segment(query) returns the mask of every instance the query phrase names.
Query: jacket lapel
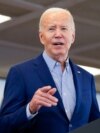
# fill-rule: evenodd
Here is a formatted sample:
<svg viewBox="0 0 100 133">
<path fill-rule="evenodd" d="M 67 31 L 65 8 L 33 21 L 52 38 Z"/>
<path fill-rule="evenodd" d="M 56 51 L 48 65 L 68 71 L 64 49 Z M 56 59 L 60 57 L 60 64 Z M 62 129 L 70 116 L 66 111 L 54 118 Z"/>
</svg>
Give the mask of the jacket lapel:
<svg viewBox="0 0 100 133">
<path fill-rule="evenodd" d="M 73 118 L 77 116 L 76 113 L 77 115 L 81 102 L 82 96 L 81 92 L 82 94 L 81 89 L 82 91 L 81 87 L 82 89 L 82 74 L 80 70 L 79 70 L 77 66 L 70 61 L 70 63 L 73 75 L 74 83 L 76 91 L 76 104 L 75 109 L 73 114 L 72 119 L 75 119 Z"/>
</svg>

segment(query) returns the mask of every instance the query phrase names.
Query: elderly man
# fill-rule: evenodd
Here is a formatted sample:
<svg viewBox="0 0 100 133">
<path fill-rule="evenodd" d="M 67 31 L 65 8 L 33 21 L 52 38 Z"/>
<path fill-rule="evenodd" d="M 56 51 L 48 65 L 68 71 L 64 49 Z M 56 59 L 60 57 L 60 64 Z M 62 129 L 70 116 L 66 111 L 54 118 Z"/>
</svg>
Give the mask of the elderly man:
<svg viewBox="0 0 100 133">
<path fill-rule="evenodd" d="M 39 35 L 41 44 L 45 47 L 43 53 L 36 58 L 20 64 L 16 65 L 11 68 L 7 77 L 6 83 L 3 103 L 1 108 L 0 117 L 0 132 L 5 133 L 9 132 L 10 133 L 66 133 L 81 126 L 90 122 L 100 117 L 100 113 L 98 107 L 96 97 L 96 93 L 93 76 L 92 75 L 76 65 L 71 61 L 68 54 L 71 46 L 74 42 L 75 38 L 75 26 L 74 22 L 73 17 L 69 11 L 65 9 L 59 8 L 50 8 L 45 11 L 42 15 L 40 19 L 39 28 Z"/>
</svg>

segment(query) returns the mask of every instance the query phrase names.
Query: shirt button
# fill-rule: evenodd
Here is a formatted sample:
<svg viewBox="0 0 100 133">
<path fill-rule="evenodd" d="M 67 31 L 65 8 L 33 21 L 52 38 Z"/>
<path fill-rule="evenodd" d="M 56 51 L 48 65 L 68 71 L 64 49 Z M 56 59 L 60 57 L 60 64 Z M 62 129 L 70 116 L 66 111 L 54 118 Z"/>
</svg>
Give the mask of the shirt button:
<svg viewBox="0 0 100 133">
<path fill-rule="evenodd" d="M 66 93 L 64 91 L 63 95 L 66 96 Z"/>
<path fill-rule="evenodd" d="M 69 127 L 72 128 L 72 124 L 69 124 Z"/>
</svg>

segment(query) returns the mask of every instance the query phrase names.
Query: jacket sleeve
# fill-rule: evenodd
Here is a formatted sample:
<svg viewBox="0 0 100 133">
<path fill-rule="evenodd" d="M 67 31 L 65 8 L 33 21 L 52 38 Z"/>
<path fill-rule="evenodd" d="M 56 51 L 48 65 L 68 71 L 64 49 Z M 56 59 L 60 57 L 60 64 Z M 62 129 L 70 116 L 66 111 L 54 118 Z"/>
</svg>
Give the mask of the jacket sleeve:
<svg viewBox="0 0 100 133">
<path fill-rule="evenodd" d="M 100 118 L 100 112 L 97 101 L 96 96 L 96 89 L 94 79 L 92 75 L 91 86 L 92 100 L 92 102 L 90 114 L 89 122 L 90 122 L 99 118 Z"/>
<path fill-rule="evenodd" d="M 11 69 L 8 74 L 6 83 L 5 87 L 4 96 L 3 102 L 0 110 L 0 132 L 4 133 L 11 132 L 10 130 L 17 129 L 22 125 L 26 125 L 30 122 L 27 118 L 26 114 L 26 110 L 27 102 L 26 103 L 27 96 L 25 90 L 25 85 L 23 77 L 20 71 L 20 70 L 15 67 L 11 68 Z"/>
</svg>

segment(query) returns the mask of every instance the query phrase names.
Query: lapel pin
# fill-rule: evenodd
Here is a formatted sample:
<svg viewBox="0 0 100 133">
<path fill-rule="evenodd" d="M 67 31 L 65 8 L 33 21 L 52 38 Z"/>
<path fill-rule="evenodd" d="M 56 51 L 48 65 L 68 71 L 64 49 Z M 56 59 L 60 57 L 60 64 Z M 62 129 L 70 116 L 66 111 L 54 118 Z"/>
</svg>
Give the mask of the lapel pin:
<svg viewBox="0 0 100 133">
<path fill-rule="evenodd" d="M 79 71 L 77 71 L 77 73 L 82 73 Z"/>
</svg>

